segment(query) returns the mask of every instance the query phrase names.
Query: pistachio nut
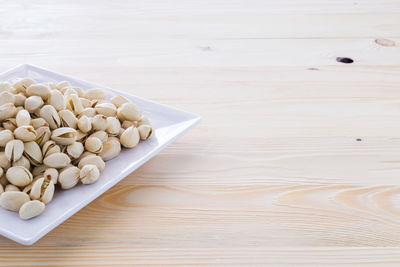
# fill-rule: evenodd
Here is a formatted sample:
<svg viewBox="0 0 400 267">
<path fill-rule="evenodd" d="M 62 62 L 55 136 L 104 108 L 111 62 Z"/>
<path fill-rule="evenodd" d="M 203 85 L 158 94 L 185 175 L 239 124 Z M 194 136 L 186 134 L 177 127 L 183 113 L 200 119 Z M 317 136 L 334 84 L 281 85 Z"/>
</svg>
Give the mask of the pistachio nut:
<svg viewBox="0 0 400 267">
<path fill-rule="evenodd" d="M 73 112 L 75 114 L 80 114 L 83 110 L 84 109 L 82 104 L 78 96 L 79 95 L 73 94 L 67 97 L 67 108 Z"/>
<path fill-rule="evenodd" d="M 104 131 L 97 131 L 93 133 L 88 137 L 96 137 L 100 139 L 104 144 L 105 140 L 106 142 L 108 138 L 108 134 Z"/>
<path fill-rule="evenodd" d="M 21 191 L 20 188 L 12 184 L 9 184 L 5 186 L 4 190 L 5 192 L 14 191 Z"/>
<path fill-rule="evenodd" d="M 1 121 L 14 117 L 14 116 L 16 113 L 16 108 L 13 103 L 6 103 L 0 106 L 0 121 Z"/>
<path fill-rule="evenodd" d="M 85 108 L 83 109 L 90 108 L 91 108 L 92 105 L 91 100 L 87 99 L 83 97 L 80 97 L 81 102 L 83 107 Z"/>
<path fill-rule="evenodd" d="M 10 160 L 9 161 L 5 153 L 6 152 L 0 152 L 0 167 L 4 170 L 8 169 L 11 165 Z"/>
<path fill-rule="evenodd" d="M 31 85 L 36 83 L 37 82 L 33 79 L 29 78 L 22 78 L 14 83 L 13 86 L 16 90 L 17 93 L 21 92 L 25 94 L 27 88 Z"/>
<path fill-rule="evenodd" d="M 59 116 L 57 112 L 53 106 L 49 105 L 44 105 L 40 110 L 40 117 L 41 117 L 46 120 L 46 121 L 49 125 L 50 129 L 54 130 L 55 129 L 59 128 L 61 124 L 61 121 Z"/>
<path fill-rule="evenodd" d="M 21 156 L 21 158 L 13 163 L 12 166 L 20 166 L 24 167 L 29 170 L 31 166 L 30 163 L 30 162 L 25 156 Z"/>
<path fill-rule="evenodd" d="M 6 91 L 0 93 L 0 105 L 6 104 L 7 103 L 11 103 L 15 105 L 15 95 L 10 92 Z"/>
<path fill-rule="evenodd" d="M 21 93 L 14 95 L 15 100 L 14 105 L 17 106 L 24 106 L 24 104 L 27 98 L 26 97 L 26 96 Z"/>
<path fill-rule="evenodd" d="M 66 105 L 65 100 L 63 95 L 60 91 L 56 90 L 52 90 L 50 93 L 47 103 L 50 105 L 51 105 L 58 111 L 64 110 L 66 107 Z"/>
<path fill-rule="evenodd" d="M 33 127 L 29 125 L 30 126 L 23 126 L 17 127 L 14 131 L 15 138 L 16 138 L 22 141 L 27 142 L 31 141 L 36 140 L 37 133 Z"/>
<path fill-rule="evenodd" d="M 106 122 L 107 125 L 106 130 L 107 133 L 112 136 L 116 136 L 118 135 L 121 128 L 121 124 L 119 120 L 115 117 L 107 117 Z"/>
<path fill-rule="evenodd" d="M 142 116 L 142 114 L 138 106 L 137 106 L 133 103 L 130 102 L 122 104 L 119 108 L 118 107 L 117 114 L 118 118 L 122 121 L 127 120 L 131 121 L 135 121 L 139 120 Z"/>
<path fill-rule="evenodd" d="M 116 114 L 117 109 L 114 104 L 105 102 L 106 103 L 101 103 L 95 106 L 95 111 L 99 114 L 101 114 L 105 116 L 115 116 Z"/>
<path fill-rule="evenodd" d="M 93 117 L 91 123 L 92 121 L 92 126 L 93 130 L 99 131 L 102 130 L 102 131 L 106 130 L 107 126 L 107 117 L 103 115 L 99 114 Z"/>
<path fill-rule="evenodd" d="M 30 96 L 25 100 L 24 107 L 29 113 L 32 113 L 40 109 L 44 104 L 44 103 L 43 99 L 39 96 Z"/>
<path fill-rule="evenodd" d="M 37 176 L 43 177 L 44 173 L 48 167 L 45 165 L 38 165 L 40 166 L 35 166 L 32 170 L 32 175 L 35 177 L 39 177 Z"/>
<path fill-rule="evenodd" d="M 100 173 L 96 165 L 90 164 L 84 166 L 83 167 L 80 171 L 80 179 L 83 184 L 91 184 L 97 181 L 100 175 Z"/>
<path fill-rule="evenodd" d="M 4 128 L 9 130 L 13 132 L 17 127 L 16 120 L 15 118 L 11 118 L 7 119 L 3 121 L 2 125 Z"/>
<path fill-rule="evenodd" d="M 30 201 L 29 195 L 23 192 L 15 191 L 7 191 L 9 192 L 5 192 L 0 195 L 0 206 L 1 206 L 5 209 L 13 211 L 18 211 L 22 205 L 26 202 Z"/>
<path fill-rule="evenodd" d="M 62 153 L 53 153 L 53 154 L 46 156 L 43 161 L 46 166 L 53 168 L 63 168 L 69 165 L 71 161 L 71 159 L 66 154 Z"/>
<path fill-rule="evenodd" d="M 103 171 L 104 167 L 105 169 L 105 164 L 102 158 L 96 155 L 89 155 L 84 157 L 79 161 L 78 168 L 83 168 L 83 166 L 90 164 L 96 165 L 99 170 L 99 171 Z"/>
<path fill-rule="evenodd" d="M 45 204 L 37 200 L 33 200 L 25 203 L 20 207 L 19 212 L 19 217 L 24 220 L 27 220 L 35 217 L 39 215 L 44 212 L 45 208 Z"/>
<path fill-rule="evenodd" d="M 57 145 L 56 144 L 53 140 L 46 141 L 42 148 L 42 153 L 43 157 L 46 157 L 54 153 L 60 153 L 61 151 L 60 147 Z"/>
<path fill-rule="evenodd" d="M 58 173 L 57 169 L 53 168 L 50 168 L 46 169 L 46 170 L 43 175 L 44 175 L 45 180 L 50 181 L 51 181 L 55 184 L 57 184 L 58 178 L 59 173 Z"/>
<path fill-rule="evenodd" d="M 77 129 L 78 120 L 74 114 L 69 110 L 62 110 L 58 113 L 61 120 L 61 123 L 62 127 L 68 127 L 72 128 Z"/>
<path fill-rule="evenodd" d="M 148 125 L 141 125 L 136 129 L 138 129 L 141 140 L 146 140 L 151 137 L 152 133 L 153 133 L 153 129 L 152 126 Z"/>
<path fill-rule="evenodd" d="M 26 94 L 29 96 L 39 96 L 45 101 L 49 97 L 50 93 L 50 89 L 47 85 L 43 84 L 31 84 L 26 90 Z"/>
<path fill-rule="evenodd" d="M 135 147 L 138 144 L 140 140 L 140 135 L 138 129 L 132 126 L 130 127 L 129 127 L 124 131 L 120 137 L 120 141 L 123 146 L 129 148 Z"/>
<path fill-rule="evenodd" d="M 29 142 L 26 142 L 24 145 L 24 155 L 29 161 L 32 165 L 37 166 L 41 164 L 42 164 L 43 160 L 42 153 L 41 149 L 37 142 L 33 141 Z"/>
<path fill-rule="evenodd" d="M 66 151 L 69 156 L 74 159 L 75 159 L 79 158 L 84 151 L 84 147 L 82 143 L 78 142 L 74 142 L 73 144 L 67 146 Z"/>
<path fill-rule="evenodd" d="M 106 142 L 103 143 L 103 148 L 99 155 L 104 161 L 107 161 L 112 159 L 116 157 L 120 154 L 121 148 L 120 142 L 119 142 L 118 138 L 113 139 L 109 138 Z"/>
<path fill-rule="evenodd" d="M 102 100 L 106 99 L 106 95 L 104 90 L 99 88 L 93 88 L 86 91 L 84 97 L 90 100 L 98 99 L 102 99 Z"/>
<path fill-rule="evenodd" d="M 87 133 L 81 132 L 83 131 L 78 130 L 77 133 L 76 141 L 79 142 L 83 143 L 86 139 L 87 137 Z"/>
<path fill-rule="evenodd" d="M 36 130 L 37 134 L 36 139 L 35 137 L 35 142 L 39 144 L 41 146 L 45 143 L 50 140 L 51 134 L 50 128 L 48 127 L 41 127 Z"/>
<path fill-rule="evenodd" d="M 80 175 L 80 169 L 74 166 L 70 166 L 70 167 L 65 168 L 59 172 L 58 183 L 60 184 L 62 189 L 69 189 L 73 187 L 78 183 Z"/>
<path fill-rule="evenodd" d="M 51 139 L 55 141 L 58 145 L 68 145 L 72 144 L 76 141 L 77 135 L 77 133 L 75 129 L 68 127 L 60 127 L 62 128 L 55 129 L 52 134 Z"/>
<path fill-rule="evenodd" d="M 130 101 L 128 99 L 120 95 L 117 95 L 113 97 L 110 100 L 110 102 L 116 106 L 118 109 L 122 104 L 127 103 Z"/>
<path fill-rule="evenodd" d="M 0 92 L 8 91 L 12 91 L 13 88 L 10 83 L 6 82 L 0 82 Z"/>
<path fill-rule="evenodd" d="M 1 147 L 5 147 L 8 142 L 14 139 L 14 135 L 13 135 L 12 131 L 11 131 L 7 129 L 0 131 L 0 145 Z"/>
<path fill-rule="evenodd" d="M 59 90 L 60 90 L 65 87 L 69 87 L 72 85 L 67 81 L 60 81 L 60 82 L 56 84 L 56 88 Z"/>
<path fill-rule="evenodd" d="M 36 200 L 40 200 L 44 203 L 47 204 L 52 200 L 54 193 L 55 187 L 53 181 L 49 180 L 45 180 L 44 176 L 40 178 L 36 181 L 33 184 L 29 195 L 31 199 Z"/>
<path fill-rule="evenodd" d="M 18 127 L 25 126 L 29 126 L 31 121 L 31 117 L 29 113 L 29 112 L 24 109 L 20 111 L 19 111 L 16 116 L 16 122 Z"/>
<path fill-rule="evenodd" d="M 85 143 L 85 147 L 87 151 L 94 153 L 99 153 L 102 151 L 103 147 L 102 142 L 99 138 L 95 137 L 90 137 L 86 139 Z"/>
<path fill-rule="evenodd" d="M 49 127 L 48 123 L 42 118 L 31 119 L 31 125 L 35 128 L 33 129 L 37 129 L 41 127 Z"/>
<path fill-rule="evenodd" d="M 15 166 L 9 168 L 6 173 L 6 176 L 9 182 L 14 185 L 20 187 L 26 186 L 32 182 L 33 177 L 29 170 L 24 167 L 20 166 Z"/>
<path fill-rule="evenodd" d="M 121 125 L 122 128 L 125 129 L 126 129 L 132 126 L 137 127 L 137 125 L 138 127 L 137 122 L 132 121 L 124 120 Z"/>
<path fill-rule="evenodd" d="M 14 162 L 21 158 L 22 154 L 24 150 L 24 145 L 22 141 L 20 140 L 12 140 L 7 143 L 5 149 L 5 155 L 9 162 Z"/>
<path fill-rule="evenodd" d="M 90 118 L 94 117 L 96 114 L 96 112 L 94 108 L 90 107 L 86 108 L 84 108 L 82 112 L 79 114 L 79 118 L 84 115 Z"/>
<path fill-rule="evenodd" d="M 80 117 L 77 124 L 79 129 L 80 130 L 85 133 L 89 132 L 92 128 L 91 121 L 86 115 L 84 115 Z"/>
</svg>

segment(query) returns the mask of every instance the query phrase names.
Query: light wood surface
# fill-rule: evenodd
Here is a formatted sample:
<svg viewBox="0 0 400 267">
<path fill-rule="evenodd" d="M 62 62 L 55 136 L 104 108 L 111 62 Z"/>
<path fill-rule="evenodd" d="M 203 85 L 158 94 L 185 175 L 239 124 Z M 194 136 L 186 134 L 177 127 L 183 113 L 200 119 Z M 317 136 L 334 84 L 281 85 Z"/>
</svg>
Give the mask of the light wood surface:
<svg viewBox="0 0 400 267">
<path fill-rule="evenodd" d="M 2 2 L 0 10 L 0 72 L 21 63 L 30 63 L 197 113 L 204 117 L 201 124 L 120 183 L 30 247 L 24 247 L 0 236 L 0 265 L 53 266 L 153 265 L 158 266 L 266 266 L 308 266 L 400 265 L 400 0 L 342 0 L 287 0 L 277 1 L 249 0 L 227 1 L 223 0 L 77 1 L 16 1 Z M 336 61 L 336 57 L 351 57 L 356 62 L 347 65 Z"/>
</svg>

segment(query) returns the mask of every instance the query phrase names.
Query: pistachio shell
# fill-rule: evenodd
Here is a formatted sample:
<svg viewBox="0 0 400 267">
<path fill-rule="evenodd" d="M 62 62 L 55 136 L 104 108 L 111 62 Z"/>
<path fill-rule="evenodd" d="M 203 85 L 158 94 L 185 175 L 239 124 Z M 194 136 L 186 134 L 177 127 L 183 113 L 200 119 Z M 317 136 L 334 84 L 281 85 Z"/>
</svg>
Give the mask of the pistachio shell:
<svg viewBox="0 0 400 267">
<path fill-rule="evenodd" d="M 142 116 L 142 112 L 140 111 L 139 107 L 134 104 L 130 102 L 122 104 L 119 108 L 118 107 L 117 114 L 118 118 L 122 121 L 124 120 L 135 121 L 139 120 Z"/>
<path fill-rule="evenodd" d="M 96 112 L 94 108 L 90 107 L 86 108 L 84 108 L 82 112 L 79 114 L 79 118 L 84 115 L 90 118 L 94 117 L 96 114 Z"/>
<path fill-rule="evenodd" d="M 83 117 L 82 115 L 78 121 L 78 125 L 77 123 L 79 130 L 80 130 L 85 133 L 89 132 L 92 128 L 91 122 L 89 118 L 87 116 L 83 115 Z"/>
<path fill-rule="evenodd" d="M 8 142 L 14 139 L 13 133 L 10 130 L 6 129 L 1 131 L 0 132 L 0 145 L 1 147 L 5 147 Z"/>
<path fill-rule="evenodd" d="M 3 184 L 2 186 L 0 183 L 0 196 L 4 191 Z"/>
<path fill-rule="evenodd" d="M 69 110 L 62 110 L 58 113 L 61 120 L 61 123 L 62 127 L 68 127 L 72 128 L 77 129 L 78 120 L 74 114 Z"/>
<path fill-rule="evenodd" d="M 26 97 L 26 96 L 20 93 L 15 95 L 14 96 L 15 100 L 14 105 L 17 106 L 24 106 L 24 104 L 27 98 Z"/>
<path fill-rule="evenodd" d="M 76 141 L 79 142 L 83 143 L 86 139 L 87 137 L 87 133 L 81 132 L 83 131 L 78 130 L 77 133 Z"/>
<path fill-rule="evenodd" d="M 91 184 L 97 181 L 100 175 L 100 173 L 96 165 L 90 164 L 84 166 L 83 167 L 80 171 L 80 179 L 83 184 Z"/>
<path fill-rule="evenodd" d="M 93 99 L 95 100 L 91 100 L 91 104 L 92 108 L 94 108 L 98 105 L 104 103 L 106 103 L 106 101 L 101 99 Z"/>
<path fill-rule="evenodd" d="M 13 211 L 18 211 L 22 205 L 30 200 L 29 195 L 23 192 L 12 191 L 8 191 L 10 192 L 5 192 L 0 195 L 0 206 L 1 206 L 5 209 Z"/>
<path fill-rule="evenodd" d="M 6 152 L 0 152 L 0 167 L 4 169 L 4 170 L 8 169 L 11 165 L 10 159 L 9 161 L 5 153 Z"/>
<path fill-rule="evenodd" d="M 74 142 L 73 144 L 67 146 L 67 153 L 71 158 L 76 159 L 80 157 L 84 150 L 84 147 L 82 143 L 78 142 Z"/>
<path fill-rule="evenodd" d="M 14 133 L 15 137 L 16 138 L 22 141 L 27 142 L 31 141 L 36 140 L 37 133 L 33 127 L 29 125 L 30 126 L 21 126 L 15 129 Z"/>
<path fill-rule="evenodd" d="M 112 159 L 116 157 L 120 154 L 121 148 L 120 142 L 117 140 L 119 139 L 115 140 L 109 138 L 106 142 L 103 143 L 103 148 L 99 155 L 104 161 L 107 161 Z"/>
<path fill-rule="evenodd" d="M 4 172 L 3 168 L 0 167 L 0 177 L 3 176 Z"/>
<path fill-rule="evenodd" d="M 103 147 L 102 142 L 99 138 L 95 137 L 89 137 L 85 142 L 85 147 L 87 151 L 94 153 L 98 153 L 102 151 Z"/>
<path fill-rule="evenodd" d="M 43 162 L 46 166 L 54 168 L 63 168 L 69 165 L 71 161 L 70 159 L 66 154 L 62 153 L 52 153 L 54 154 L 49 155 L 44 158 Z"/>
<path fill-rule="evenodd" d="M 50 155 L 54 153 L 58 153 L 62 151 L 61 150 L 59 146 L 57 145 L 56 144 L 53 140 L 46 141 L 42 148 L 42 153 L 43 157 L 49 156 Z"/>
<path fill-rule="evenodd" d="M 16 186 L 22 187 L 27 185 L 31 183 L 33 178 L 33 177 L 29 170 L 24 167 L 20 166 L 14 166 L 16 167 L 11 167 L 7 170 L 6 175 L 7 178 L 10 183 Z"/>
<path fill-rule="evenodd" d="M 126 98 L 120 95 L 117 95 L 113 97 L 110 100 L 110 102 L 116 106 L 118 108 L 123 104 L 128 102 L 130 101 Z"/>
<path fill-rule="evenodd" d="M 45 143 L 50 140 L 51 135 L 51 131 L 50 131 L 49 127 L 41 127 L 36 130 L 37 134 L 36 139 L 35 137 L 35 142 L 39 144 L 41 146 Z"/>
<path fill-rule="evenodd" d="M 17 191 L 15 192 L 21 191 L 18 187 L 12 184 L 9 184 L 5 186 L 4 191 L 6 192 L 13 191 Z"/>
<path fill-rule="evenodd" d="M 67 108 L 73 112 L 75 114 L 80 114 L 83 110 L 84 109 L 82 104 L 78 96 L 79 95 L 73 94 L 67 97 Z"/>
<path fill-rule="evenodd" d="M 41 127 L 49 127 L 48 123 L 42 118 L 31 119 L 31 125 L 35 128 L 33 129 L 37 129 Z"/>
<path fill-rule="evenodd" d="M 95 88 L 87 90 L 84 96 L 86 98 L 91 100 L 98 99 L 106 99 L 106 95 L 104 90 L 99 88 Z"/>
<path fill-rule="evenodd" d="M 43 105 L 44 103 L 43 99 L 39 96 L 29 96 L 25 101 L 24 106 L 27 111 L 31 113 L 35 112 L 35 111 L 40 109 Z"/>
<path fill-rule="evenodd" d="M 0 183 L 4 188 L 8 183 L 9 185 L 8 179 L 7 181 L 6 175 L 2 175 L 4 176 L 0 177 Z"/>
<path fill-rule="evenodd" d="M 73 88 L 77 93 L 80 98 L 84 98 L 83 97 L 85 93 L 85 92 L 82 88 L 78 87 L 73 87 Z"/>
<path fill-rule="evenodd" d="M 78 183 L 80 174 L 80 169 L 74 166 L 73 166 L 63 169 L 60 173 L 58 179 L 59 184 L 60 184 L 62 189 L 69 189 L 73 187 Z"/>
<path fill-rule="evenodd" d="M 115 116 L 116 114 L 117 109 L 114 104 L 105 102 L 107 103 L 102 103 L 95 106 L 95 111 L 99 114 L 101 114 L 105 116 Z"/>
<path fill-rule="evenodd" d="M 65 97 L 67 97 L 73 94 L 77 95 L 79 97 L 78 93 L 73 87 L 70 87 L 66 88 L 62 88 L 65 89 L 63 93 Z"/>
<path fill-rule="evenodd" d="M 107 126 L 107 117 L 103 115 L 99 114 L 92 118 L 92 128 L 97 131 L 102 130 L 102 131 L 106 130 Z"/>
<path fill-rule="evenodd" d="M 0 105 L 7 104 L 5 103 L 10 103 L 15 104 L 15 95 L 7 91 L 5 91 L 0 93 Z"/>
<path fill-rule="evenodd" d="M 140 125 L 138 128 L 138 129 L 140 136 L 141 140 L 146 140 L 150 138 L 153 132 L 153 128 L 149 125 Z"/>
<path fill-rule="evenodd" d="M 8 119 L 14 117 L 14 116 L 16 113 L 16 107 L 11 103 L 7 103 L 0 106 L 0 121 Z"/>
<path fill-rule="evenodd" d="M 17 127 L 16 120 L 15 118 L 11 118 L 7 119 L 3 121 L 2 125 L 4 128 L 9 130 L 13 132 Z"/>
<path fill-rule="evenodd" d="M 36 83 L 37 82 L 33 79 L 29 78 L 22 78 L 13 84 L 13 86 L 16 90 L 17 88 L 17 93 L 21 92 L 25 94 L 27 88 L 31 85 Z"/>
<path fill-rule="evenodd" d="M 32 174 L 34 177 L 43 176 L 44 173 L 48 167 L 45 165 L 41 165 L 34 167 L 32 170 Z"/>
<path fill-rule="evenodd" d="M 51 181 L 55 184 L 57 184 L 58 178 L 59 173 L 58 173 L 57 169 L 53 168 L 50 168 L 46 169 L 46 170 L 43 175 L 44 175 L 45 180 L 50 181 Z"/>
<path fill-rule="evenodd" d="M 137 125 L 137 123 L 133 121 L 124 120 L 122 123 L 121 127 L 124 129 L 126 129 L 132 126 L 136 127 Z"/>
<path fill-rule="evenodd" d="M 49 105 L 44 105 L 40 110 L 40 117 L 41 117 L 46 120 L 46 121 L 49 125 L 50 129 L 54 130 L 55 129 L 59 128 L 61 124 L 61 121 L 59 116 L 57 112 L 53 106 Z"/>
<path fill-rule="evenodd" d="M 50 89 L 47 85 L 43 84 L 31 84 L 26 90 L 26 94 L 29 96 L 39 96 L 45 101 L 49 97 L 50 93 Z"/>
<path fill-rule="evenodd" d="M 44 203 L 47 204 L 52 200 L 54 193 L 55 188 L 54 185 L 53 181 L 48 181 L 43 177 L 38 179 L 38 180 L 34 182 L 29 194 L 31 199 L 40 200 Z"/>
<path fill-rule="evenodd" d="M 56 110 L 57 111 L 65 110 L 66 106 L 65 100 L 63 95 L 60 91 L 56 90 L 52 90 L 48 99 L 48 104 L 53 106 Z"/>
<path fill-rule="evenodd" d="M 137 128 L 130 126 L 132 127 L 127 128 L 122 134 L 120 138 L 120 141 L 123 146 L 129 148 L 135 147 L 139 142 L 140 140 L 140 136 L 139 132 Z"/>
<path fill-rule="evenodd" d="M 30 166 L 30 162 L 25 156 L 21 156 L 21 158 L 13 163 L 12 166 L 20 166 L 24 167 L 29 170 L 31 165 Z"/>
<path fill-rule="evenodd" d="M 47 82 L 43 84 L 47 85 L 51 90 L 53 90 L 57 89 L 56 84 L 52 82 Z"/>
<path fill-rule="evenodd" d="M 113 136 L 117 136 L 118 135 L 121 128 L 121 124 L 119 120 L 115 117 L 107 117 L 106 124 L 107 124 L 106 131 L 109 135 Z"/>
<path fill-rule="evenodd" d="M 65 87 L 69 87 L 72 85 L 67 81 L 59 81 L 61 82 L 57 83 L 56 87 L 59 91 L 60 90 Z"/>
<path fill-rule="evenodd" d="M 25 203 L 20 207 L 19 212 L 19 217 L 22 219 L 27 220 L 35 217 L 39 215 L 44 212 L 45 208 L 45 204 L 37 200 L 33 200 Z"/>
<path fill-rule="evenodd" d="M 10 83 L 6 82 L 0 82 L 0 92 L 8 91 L 12 92 L 11 91 L 13 88 Z"/>
<path fill-rule="evenodd" d="M 35 141 L 31 141 L 24 144 L 24 156 L 29 160 L 32 165 L 37 166 L 41 164 L 42 164 L 43 160 L 42 153 L 40 147 Z"/>
<path fill-rule="evenodd" d="M 96 137 L 100 139 L 104 144 L 105 140 L 106 142 L 108 138 L 108 134 L 104 131 L 97 131 L 95 132 L 88 137 Z"/>
<path fill-rule="evenodd" d="M 69 145 L 74 143 L 77 137 L 77 133 L 75 129 L 68 127 L 62 127 L 53 131 L 51 138 L 53 140 L 58 144 L 61 145 Z"/>
<path fill-rule="evenodd" d="M 101 171 L 105 168 L 105 164 L 101 157 L 94 155 L 89 155 L 84 157 L 80 160 L 80 161 L 78 165 L 79 168 L 84 168 L 82 167 L 88 164 L 91 164 L 96 165 L 99 170 Z"/>
<path fill-rule="evenodd" d="M 21 157 L 24 150 L 24 145 L 22 141 L 18 140 L 13 140 L 9 142 L 8 142 L 5 148 L 5 155 L 9 162 L 13 162 L 17 161 Z"/>
<path fill-rule="evenodd" d="M 83 107 L 85 108 L 83 109 L 90 108 L 91 108 L 92 105 L 91 100 L 87 99 L 83 97 L 80 97 L 81 102 Z M 93 110 L 94 112 L 94 109 Z"/>
<path fill-rule="evenodd" d="M 31 117 L 28 111 L 23 109 L 24 110 L 19 111 L 16 116 L 16 122 L 18 127 L 25 126 L 29 126 L 31 121 Z"/>
</svg>

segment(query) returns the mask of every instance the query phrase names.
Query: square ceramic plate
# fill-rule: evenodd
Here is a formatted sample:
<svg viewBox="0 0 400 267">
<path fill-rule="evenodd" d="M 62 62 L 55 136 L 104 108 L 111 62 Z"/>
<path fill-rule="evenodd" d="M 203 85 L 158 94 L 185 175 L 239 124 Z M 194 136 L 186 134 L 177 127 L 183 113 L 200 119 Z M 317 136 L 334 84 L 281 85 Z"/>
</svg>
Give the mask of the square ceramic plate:
<svg viewBox="0 0 400 267">
<path fill-rule="evenodd" d="M 106 166 L 99 179 L 95 184 L 84 186 L 77 186 L 72 189 L 58 192 L 54 197 L 51 203 L 46 206 L 46 209 L 42 215 L 27 221 L 19 219 L 18 214 L 14 212 L 8 211 L 0 208 L 0 234 L 19 243 L 26 245 L 31 245 L 46 234 L 124 178 L 194 126 L 200 121 L 200 116 L 183 111 L 111 89 L 63 75 L 30 65 L 22 65 L 0 74 L 0 81 L 7 81 L 11 82 L 20 77 L 30 77 L 40 82 L 56 82 L 64 80 L 69 81 L 73 86 L 77 86 L 86 90 L 90 88 L 97 87 L 105 89 L 108 98 L 116 94 L 123 95 L 138 105 L 146 116 L 150 119 L 155 130 L 154 134 L 149 140 L 142 142 L 136 147 L 132 149 L 123 149 L 120 155 L 112 160 L 106 162 Z"/>
</svg>

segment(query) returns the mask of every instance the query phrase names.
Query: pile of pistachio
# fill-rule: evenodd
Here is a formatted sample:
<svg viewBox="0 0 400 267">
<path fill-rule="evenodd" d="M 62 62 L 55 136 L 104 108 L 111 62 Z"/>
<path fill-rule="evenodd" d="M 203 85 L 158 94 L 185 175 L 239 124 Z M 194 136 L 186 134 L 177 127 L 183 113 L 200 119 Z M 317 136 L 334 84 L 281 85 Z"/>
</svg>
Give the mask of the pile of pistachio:
<svg viewBox="0 0 400 267">
<path fill-rule="evenodd" d="M 12 84 L 5 82 L 0 82 L 0 206 L 8 210 L 19 212 L 20 219 L 29 219 L 40 215 L 53 197 L 56 184 L 63 189 L 71 189 L 79 183 L 86 184 L 91 184 L 97 181 L 101 172 L 105 167 L 105 161 L 110 160 L 119 155 L 122 146 L 128 148 L 133 148 L 142 140 L 148 139 L 151 135 L 153 130 L 148 120 L 137 106 L 124 97 L 119 95 L 113 97 L 107 102 L 104 90 L 96 88 L 85 91 L 78 87 L 71 86 L 70 82 L 64 81 L 57 83 L 38 83 L 30 78 L 23 78 Z"/>
</svg>

